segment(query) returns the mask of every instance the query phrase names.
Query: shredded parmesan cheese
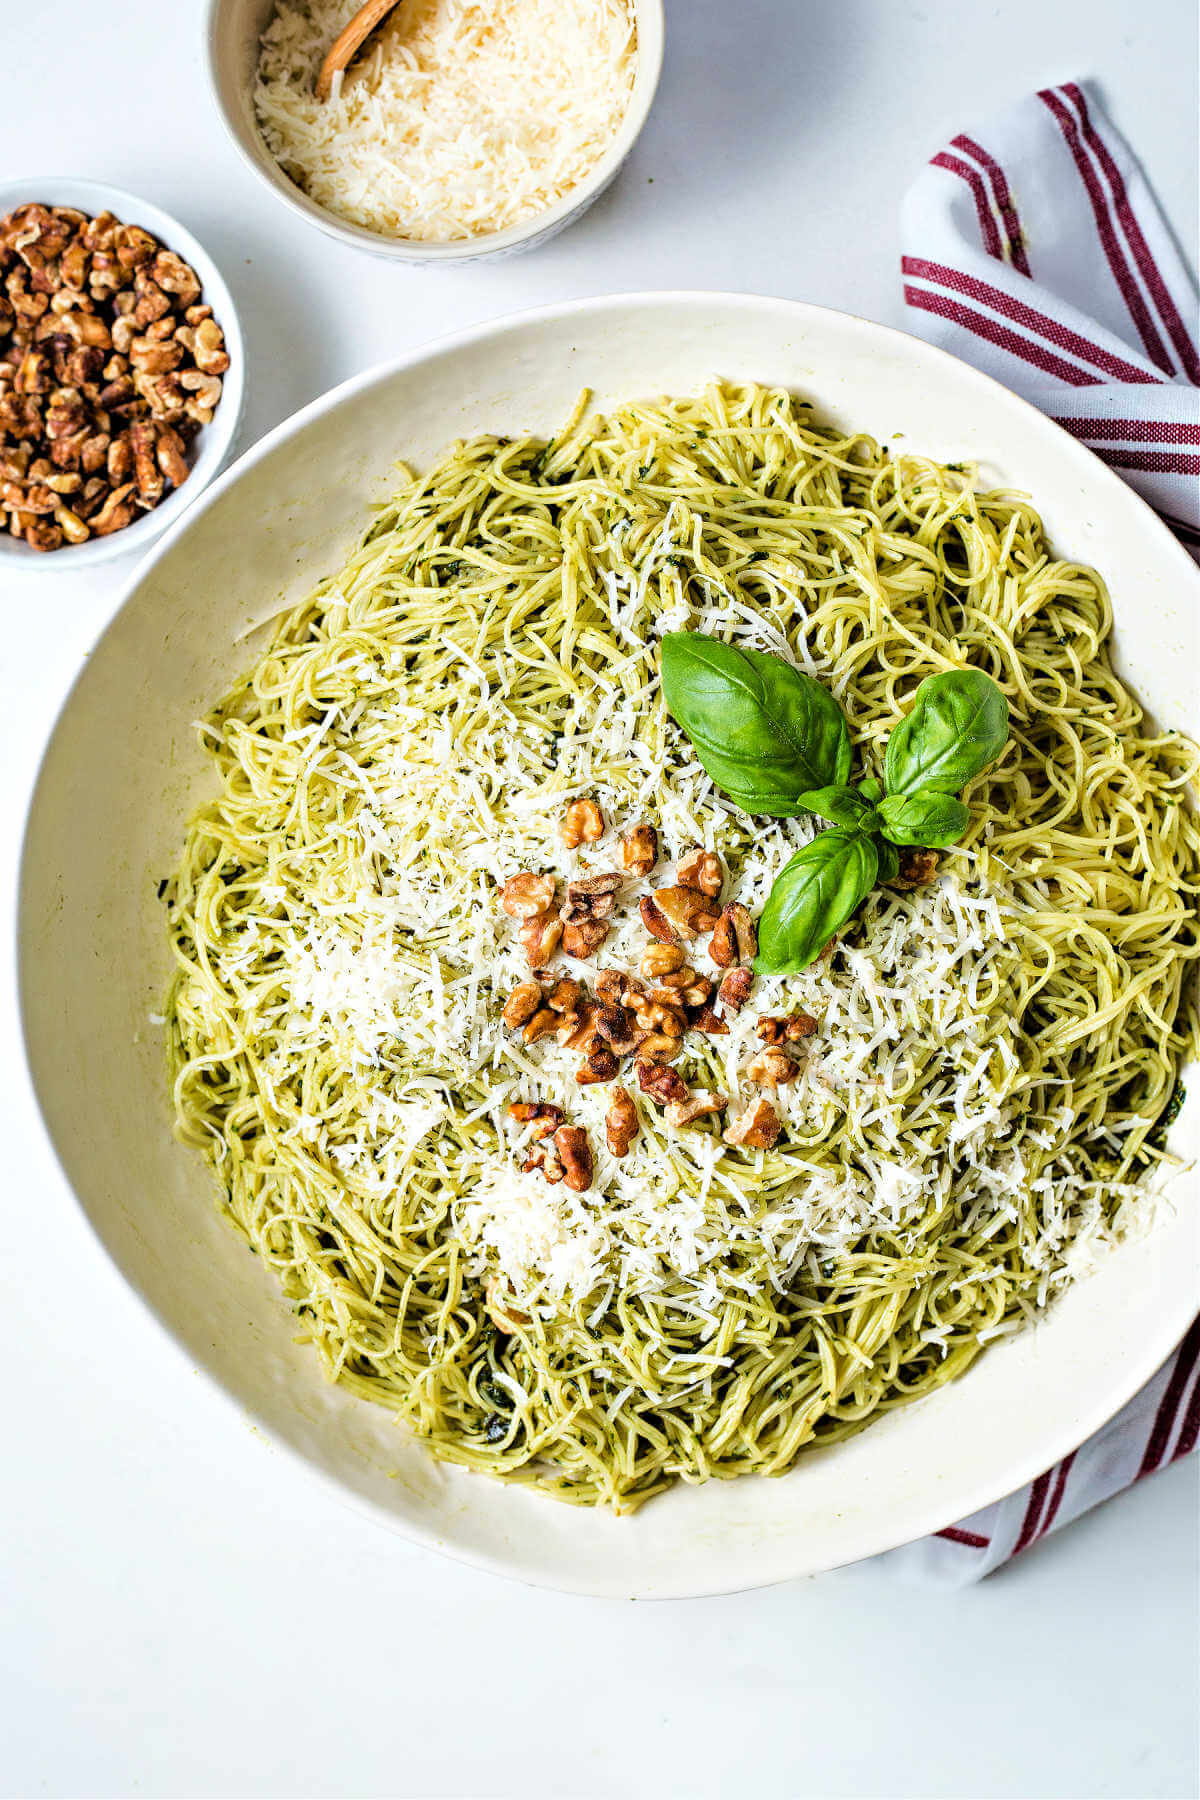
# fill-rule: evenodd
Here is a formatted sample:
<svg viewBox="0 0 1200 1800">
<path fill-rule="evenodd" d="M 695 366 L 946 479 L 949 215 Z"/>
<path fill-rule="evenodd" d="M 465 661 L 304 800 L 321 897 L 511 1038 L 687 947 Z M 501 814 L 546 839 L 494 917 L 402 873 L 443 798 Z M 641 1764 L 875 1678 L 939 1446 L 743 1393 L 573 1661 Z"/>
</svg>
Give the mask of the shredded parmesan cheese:
<svg viewBox="0 0 1200 1800">
<path fill-rule="evenodd" d="M 349 221 L 386 235 L 430 242 L 454 241 L 504 230 L 543 211 L 575 188 L 607 150 L 630 100 L 636 64 L 636 32 L 627 0 L 404 0 L 321 104 L 314 96 L 315 75 L 330 44 L 357 9 L 358 0 L 282 0 L 261 41 L 255 102 L 266 145 L 287 174 L 316 202 Z"/>
</svg>

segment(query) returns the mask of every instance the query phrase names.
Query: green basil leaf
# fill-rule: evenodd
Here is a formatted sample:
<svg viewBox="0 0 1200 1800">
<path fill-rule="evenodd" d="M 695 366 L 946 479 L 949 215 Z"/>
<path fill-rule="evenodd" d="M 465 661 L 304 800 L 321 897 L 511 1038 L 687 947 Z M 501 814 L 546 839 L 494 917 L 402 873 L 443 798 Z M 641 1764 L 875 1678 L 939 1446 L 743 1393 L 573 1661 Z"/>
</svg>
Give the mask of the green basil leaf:
<svg viewBox="0 0 1200 1800">
<path fill-rule="evenodd" d="M 777 878 L 758 922 L 759 951 L 753 966 L 758 974 L 795 974 L 810 964 L 837 930 L 846 922 L 875 883 L 879 854 L 872 837 L 857 830 L 839 827 L 823 832 L 793 856 Z"/>
<path fill-rule="evenodd" d="M 880 803 L 879 812 L 882 832 L 894 845 L 945 848 L 960 840 L 970 823 L 970 809 L 955 796 L 925 790 L 912 794 L 889 796 Z"/>
<path fill-rule="evenodd" d="M 874 840 L 878 856 L 878 869 L 876 878 L 877 884 L 884 884 L 894 880 L 899 871 L 899 856 L 896 847 L 881 835 Z"/>
<path fill-rule="evenodd" d="M 865 798 L 874 804 L 882 798 L 884 791 L 883 783 L 872 776 L 860 782 L 858 790 Z"/>
<path fill-rule="evenodd" d="M 836 785 L 805 792 L 799 796 L 800 805 L 806 810 L 839 825 L 853 826 L 866 830 L 875 829 L 875 807 L 859 788 L 843 785 Z"/>
<path fill-rule="evenodd" d="M 775 655 L 736 648 L 697 632 L 667 633 L 662 640 L 662 683 L 668 709 L 693 743 L 702 766 L 721 789 L 746 812 L 790 817 L 803 810 L 798 797 L 802 792 L 845 783 L 852 757 L 848 729 L 840 708 L 823 685 Z"/>
<path fill-rule="evenodd" d="M 978 670 L 956 670 L 928 678 L 919 686 L 910 712 L 891 733 L 885 757 L 885 782 L 889 794 L 909 794 L 921 789 L 954 794 L 997 757 L 1007 741 L 1009 729 L 1008 706 L 1002 691 L 990 677 Z"/>
</svg>

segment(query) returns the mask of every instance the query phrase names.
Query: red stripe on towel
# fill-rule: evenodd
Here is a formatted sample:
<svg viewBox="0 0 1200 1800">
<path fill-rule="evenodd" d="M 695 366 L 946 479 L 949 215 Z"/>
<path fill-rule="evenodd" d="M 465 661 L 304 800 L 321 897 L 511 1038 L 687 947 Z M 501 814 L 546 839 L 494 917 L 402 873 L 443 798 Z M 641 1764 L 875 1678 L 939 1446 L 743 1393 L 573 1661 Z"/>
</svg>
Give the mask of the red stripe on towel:
<svg viewBox="0 0 1200 1800">
<path fill-rule="evenodd" d="M 1015 1556 L 1025 1549 L 1035 1538 L 1046 1501 L 1051 1477 L 1048 1471 L 1033 1483 L 1021 1532 L 1011 1554 Z"/>
<path fill-rule="evenodd" d="M 1032 275 L 1025 254 L 1023 229 L 1004 173 L 998 162 L 973 139 L 963 133 L 952 140 L 953 145 L 972 157 L 988 175 L 1007 240 L 1008 258 L 1014 267 L 1028 278 Z"/>
<path fill-rule="evenodd" d="M 1136 419 L 1080 418 L 1055 416 L 1055 422 L 1080 439 L 1118 440 L 1159 444 L 1200 444 L 1200 426 L 1180 421 L 1153 421 Z"/>
<path fill-rule="evenodd" d="M 906 303 L 960 325 L 1025 361 L 1073 386 L 1095 385 L 1099 377 L 1084 372 L 1049 352 L 1036 342 L 1022 337 L 989 318 L 939 294 L 906 285 L 904 292 Z"/>
<path fill-rule="evenodd" d="M 1138 1473 L 1139 1478 L 1157 1470 L 1162 1464 L 1173 1430 L 1177 1414 L 1191 1374 L 1200 1355 L 1200 1318 L 1197 1318 L 1183 1340 L 1177 1355 L 1175 1366 L 1158 1408 L 1154 1423 Z"/>
<path fill-rule="evenodd" d="M 1045 1515 L 1035 1535 L 1040 1538 L 1047 1534 L 1052 1528 L 1062 1502 L 1069 1477 L 1077 1452 L 1073 1452 L 1059 1464 L 1050 1499 Z"/>
<path fill-rule="evenodd" d="M 990 1543 L 990 1539 L 977 1533 L 971 1532 L 959 1527 L 948 1527 L 934 1534 L 940 1537 L 972 1548 L 987 1548 Z"/>
<path fill-rule="evenodd" d="M 998 229 L 992 213 L 986 188 L 979 172 L 948 152 L 942 151 L 932 159 L 933 165 L 955 173 L 968 184 L 974 198 L 978 221 L 985 248 L 989 255 L 1002 260 L 1002 245 Z"/>
<path fill-rule="evenodd" d="M 1032 331 L 1036 331 L 1051 344 L 1117 379 L 1151 385 L 1161 385 L 1159 378 L 1100 347 L 1046 314 L 1009 295 L 1002 290 L 955 269 L 920 258 L 903 257 L 901 272 L 931 281 L 976 300 Z M 1094 382 L 1097 378 L 1089 375 L 1088 382 Z"/>
<path fill-rule="evenodd" d="M 1089 446 L 1097 457 L 1113 468 L 1160 474 L 1200 475 L 1200 455 L 1176 451 L 1127 450 L 1110 449 L 1098 444 Z"/>
<path fill-rule="evenodd" d="M 1079 121 L 1055 89 L 1041 90 L 1038 96 L 1056 119 L 1088 195 L 1100 240 L 1113 276 L 1150 359 L 1168 375 L 1174 373 L 1172 362 L 1153 321 L 1116 234 L 1107 199 L 1081 137 Z"/>
<path fill-rule="evenodd" d="M 1110 185 L 1116 217 L 1159 316 L 1177 353 L 1181 368 L 1191 382 L 1200 386 L 1200 355 L 1179 314 L 1131 206 L 1122 176 L 1104 139 L 1095 128 L 1082 90 L 1073 82 L 1061 89 L 1078 110 L 1086 141 L 1093 150 Z"/>
</svg>

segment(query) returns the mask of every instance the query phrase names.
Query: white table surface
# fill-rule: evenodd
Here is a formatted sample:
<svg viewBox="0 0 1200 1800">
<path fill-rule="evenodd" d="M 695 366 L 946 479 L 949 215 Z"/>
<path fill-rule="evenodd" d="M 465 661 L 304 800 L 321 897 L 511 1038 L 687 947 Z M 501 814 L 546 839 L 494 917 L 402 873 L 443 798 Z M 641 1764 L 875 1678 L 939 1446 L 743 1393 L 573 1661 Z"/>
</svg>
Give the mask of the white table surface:
<svg viewBox="0 0 1200 1800">
<path fill-rule="evenodd" d="M 0 1790 L 7 1794 L 581 1796 L 1193 1796 L 1197 1790 L 1197 1459 L 1143 1484 L 973 1591 L 914 1590 L 871 1565 L 739 1598 L 635 1607 L 527 1591 L 409 1548 L 302 1482 L 141 1314 L 85 1230 L 33 1119 L 10 1001 L 0 1012 L 7 1221 L 0 1254 L 6 1454 L 0 1478 Z M 1196 25 L 1194 0 L 669 0 L 667 67 L 650 125 L 620 181 L 580 225 L 530 257 L 425 275 L 339 250 L 286 214 L 237 161 L 207 100 L 197 0 L 17 7 L 8 0 L 0 78 L 0 170 L 93 175 L 130 187 L 182 216 L 221 263 L 241 308 L 252 362 L 244 444 L 342 377 L 440 331 L 532 304 L 619 289 L 709 285 L 792 295 L 899 323 L 896 212 L 906 181 L 945 138 L 1026 89 L 1091 75 L 1148 167 L 1189 254 L 1196 256 Z M 5 578 L 0 666 L 0 842 L 8 907 L 26 795 L 55 710 L 129 573 L 125 560 L 90 577 Z"/>
</svg>

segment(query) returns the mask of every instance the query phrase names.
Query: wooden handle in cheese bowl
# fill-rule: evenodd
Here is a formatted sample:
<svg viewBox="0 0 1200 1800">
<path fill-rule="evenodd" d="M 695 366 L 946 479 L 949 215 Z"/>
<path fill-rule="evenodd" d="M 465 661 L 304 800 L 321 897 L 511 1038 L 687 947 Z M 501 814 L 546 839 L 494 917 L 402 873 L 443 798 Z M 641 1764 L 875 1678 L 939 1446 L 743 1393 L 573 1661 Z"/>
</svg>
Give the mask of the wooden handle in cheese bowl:
<svg viewBox="0 0 1200 1800">
<path fill-rule="evenodd" d="M 397 0 L 366 0 L 332 44 L 322 64 L 316 80 L 315 89 L 317 99 L 322 102 L 329 100 L 334 76 L 346 68 L 371 33 L 378 27 L 397 4 Z"/>
</svg>

